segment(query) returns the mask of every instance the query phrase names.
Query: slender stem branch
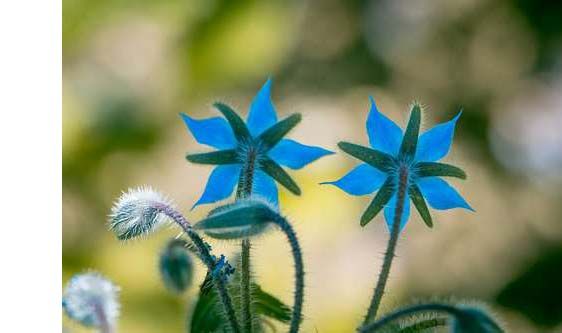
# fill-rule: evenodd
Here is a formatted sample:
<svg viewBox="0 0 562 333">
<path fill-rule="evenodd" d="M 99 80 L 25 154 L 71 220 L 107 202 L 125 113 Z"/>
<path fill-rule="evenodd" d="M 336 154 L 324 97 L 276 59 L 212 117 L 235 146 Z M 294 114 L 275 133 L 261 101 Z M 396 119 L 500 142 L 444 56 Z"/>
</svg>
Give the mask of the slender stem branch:
<svg viewBox="0 0 562 333">
<path fill-rule="evenodd" d="M 95 304 L 94 306 L 94 310 L 97 316 L 100 323 L 99 328 L 101 333 L 113 333 L 114 331 L 113 326 L 108 319 L 104 311 L 103 310 L 103 306 L 100 304 Z"/>
<path fill-rule="evenodd" d="M 417 312 L 430 311 L 434 311 L 443 312 L 455 316 L 462 314 L 458 309 L 451 305 L 442 304 L 436 303 L 431 303 L 429 304 L 422 304 L 413 306 L 399 310 L 389 314 L 377 321 L 373 323 L 364 326 L 358 329 L 358 332 L 363 333 L 375 332 L 376 330 L 381 328 L 395 320 L 399 319 L 399 318 L 411 315 Z"/>
<path fill-rule="evenodd" d="M 213 271 L 215 265 L 215 261 L 209 250 L 208 246 L 198 234 L 193 229 L 190 223 L 177 211 L 171 207 L 166 205 L 158 205 L 157 207 L 161 212 L 169 217 L 180 226 L 192 241 L 199 251 L 201 259 L 207 267 L 208 270 Z M 218 274 L 212 274 L 213 278 L 213 283 L 216 288 L 232 330 L 235 333 L 240 333 L 240 328 L 236 316 L 230 295 L 229 295 L 223 275 Z"/>
<path fill-rule="evenodd" d="M 296 234 L 288 221 L 281 216 L 273 221 L 275 222 L 286 235 L 290 244 L 295 264 L 295 291 L 293 309 L 289 332 L 294 333 L 298 332 L 301 320 L 304 295 L 304 272 L 302 254 Z"/>
<path fill-rule="evenodd" d="M 251 290 L 250 257 L 250 252 L 251 244 L 249 239 L 243 239 L 241 246 L 241 274 L 240 287 L 241 301 L 242 323 L 244 332 L 251 333 L 253 328 L 253 324 L 251 304 Z M 247 153 L 246 159 L 242 168 L 239 179 L 236 196 L 237 200 L 251 196 L 253 186 L 254 174 L 256 165 L 257 152 L 253 149 L 251 147 Z"/>
<path fill-rule="evenodd" d="M 413 333 L 428 329 L 447 325 L 447 321 L 446 318 L 431 318 L 433 319 L 429 319 L 418 322 L 401 329 L 398 333 Z"/>
<path fill-rule="evenodd" d="M 406 192 L 408 181 L 408 170 L 405 166 L 399 169 L 399 179 L 398 184 L 397 199 L 391 233 L 384 259 L 379 276 L 371 302 L 363 322 L 363 326 L 367 324 L 375 318 L 382 299 L 390 271 L 393 259 L 395 256 L 395 251 L 400 232 L 400 226 L 402 218 L 406 196 Z"/>
</svg>

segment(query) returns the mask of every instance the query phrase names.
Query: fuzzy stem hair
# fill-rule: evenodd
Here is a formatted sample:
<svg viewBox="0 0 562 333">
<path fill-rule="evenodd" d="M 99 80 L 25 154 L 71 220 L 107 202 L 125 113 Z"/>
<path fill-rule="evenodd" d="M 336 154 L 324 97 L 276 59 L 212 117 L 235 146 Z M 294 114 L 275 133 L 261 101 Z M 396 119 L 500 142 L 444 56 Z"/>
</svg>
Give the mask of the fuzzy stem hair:
<svg viewBox="0 0 562 333">
<path fill-rule="evenodd" d="M 215 261 L 203 239 L 193 229 L 191 224 L 187 221 L 183 215 L 168 205 L 158 205 L 157 208 L 164 214 L 169 217 L 183 229 L 198 250 L 201 258 L 209 271 L 213 271 L 215 265 Z M 213 274 L 213 284 L 217 289 L 218 294 L 224 309 L 226 316 L 231 328 L 232 332 L 236 333 L 240 333 L 240 329 L 231 298 L 226 286 L 224 277 L 219 274 Z"/>
<path fill-rule="evenodd" d="M 290 244 L 294 260 L 295 268 L 295 289 L 293 309 L 289 333 L 297 333 L 301 322 L 303 301 L 304 297 L 304 268 L 301 249 L 295 231 L 289 222 L 281 216 L 280 216 L 273 221 L 285 234 Z"/>
<path fill-rule="evenodd" d="M 392 228 L 384 259 L 379 276 L 370 305 L 363 321 L 363 326 L 375 319 L 381 302 L 389 275 L 392 263 L 395 256 L 395 252 L 400 232 L 400 226 L 404 209 L 408 179 L 408 169 L 405 167 L 401 167 L 399 171 L 399 175 L 397 195 L 397 201 L 394 214 L 394 219 L 392 224 Z"/>
<path fill-rule="evenodd" d="M 250 259 L 250 252 L 251 244 L 248 238 L 242 240 L 241 247 L 241 272 L 240 289 L 241 301 L 242 323 L 244 332 L 251 333 L 253 329 L 253 320 L 251 304 L 251 282 Z M 236 195 L 237 200 L 246 198 L 251 196 L 252 192 L 255 170 L 256 166 L 257 152 L 254 148 L 250 148 L 244 158 L 244 163 L 239 178 Z"/>
</svg>

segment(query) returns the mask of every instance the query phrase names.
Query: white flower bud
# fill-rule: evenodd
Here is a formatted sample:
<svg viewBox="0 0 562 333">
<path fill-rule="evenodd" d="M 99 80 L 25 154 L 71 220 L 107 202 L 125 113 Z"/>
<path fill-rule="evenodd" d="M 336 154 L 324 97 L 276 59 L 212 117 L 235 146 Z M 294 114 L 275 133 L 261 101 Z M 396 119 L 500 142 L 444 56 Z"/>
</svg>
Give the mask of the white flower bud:
<svg viewBox="0 0 562 333">
<path fill-rule="evenodd" d="M 168 218 L 161 211 L 162 207 L 171 206 L 171 204 L 166 197 L 148 187 L 140 187 L 135 189 L 129 189 L 128 192 L 123 193 L 113 206 L 110 216 L 109 226 L 119 239 L 124 240 L 133 238 L 153 231 L 162 224 Z"/>
<path fill-rule="evenodd" d="M 118 298 L 119 288 L 110 281 L 97 273 L 90 272 L 76 275 L 69 280 L 63 295 L 63 307 L 68 316 L 86 326 L 93 327 L 102 327 L 113 326 L 119 314 L 119 306 Z"/>
</svg>

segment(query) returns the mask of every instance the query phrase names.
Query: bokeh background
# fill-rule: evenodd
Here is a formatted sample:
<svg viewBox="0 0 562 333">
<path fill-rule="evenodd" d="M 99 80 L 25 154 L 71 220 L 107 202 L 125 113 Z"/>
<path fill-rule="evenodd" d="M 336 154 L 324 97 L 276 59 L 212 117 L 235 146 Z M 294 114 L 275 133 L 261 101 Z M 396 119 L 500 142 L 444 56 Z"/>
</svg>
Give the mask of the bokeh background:
<svg viewBox="0 0 562 333">
<path fill-rule="evenodd" d="M 157 271 L 158 255 L 166 240 L 179 232 L 171 228 L 147 240 L 119 243 L 106 228 L 106 218 L 113 200 L 126 188 L 148 183 L 170 196 L 193 222 L 205 214 L 211 206 L 189 210 L 203 190 L 210 168 L 185 162 L 185 152 L 204 151 L 187 132 L 178 114 L 182 111 L 199 118 L 217 115 L 210 106 L 216 99 L 230 103 L 244 115 L 253 96 L 270 75 L 274 79 L 273 100 L 281 116 L 300 111 L 305 117 L 290 137 L 336 151 L 339 140 L 367 143 L 364 125 L 369 106 L 368 95 L 375 96 L 380 110 L 404 126 L 410 102 L 415 99 L 426 105 L 424 128 L 451 118 L 461 109 L 465 110 L 457 126 L 455 144 L 447 161 L 463 167 L 469 175 L 468 181 L 451 181 L 477 211 L 433 211 L 436 226 L 429 231 L 415 212 L 402 236 L 383 306 L 387 311 L 402 303 L 436 296 L 483 300 L 491 305 L 511 332 L 562 332 L 562 4 L 554 1 L 508 0 L 259 1 L 197 0 L 63 0 L 63 283 L 73 274 L 91 268 L 100 271 L 121 286 L 122 315 L 119 326 L 121 332 L 182 332 L 196 299 L 196 286 L 184 296 L 173 296 L 164 289 Z M 304 190 L 300 198 L 280 189 L 282 210 L 293 219 L 301 239 L 307 269 L 304 332 L 350 332 L 359 324 L 369 300 L 388 236 L 381 216 L 363 229 L 357 222 L 370 197 L 351 197 L 333 187 L 317 185 L 322 181 L 338 179 L 358 162 L 338 152 L 292 174 Z M 273 232 L 254 242 L 254 272 L 264 288 L 291 304 L 293 273 L 288 247 L 281 234 Z M 235 243 L 213 242 L 214 248 L 228 254 L 239 249 Z M 63 317 L 64 325 L 72 332 L 85 332 Z M 202 281 L 204 269 L 197 266 L 197 282 Z"/>
</svg>

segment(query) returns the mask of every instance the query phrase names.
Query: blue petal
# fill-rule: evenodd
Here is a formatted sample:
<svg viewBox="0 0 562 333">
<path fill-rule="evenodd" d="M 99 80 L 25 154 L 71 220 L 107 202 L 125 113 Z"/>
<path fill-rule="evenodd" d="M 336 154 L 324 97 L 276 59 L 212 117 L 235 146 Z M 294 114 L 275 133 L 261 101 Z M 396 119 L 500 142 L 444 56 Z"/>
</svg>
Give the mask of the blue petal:
<svg viewBox="0 0 562 333">
<path fill-rule="evenodd" d="M 215 117 L 206 119 L 198 120 L 190 117 L 184 113 L 180 113 L 182 119 L 198 143 L 205 144 L 218 149 L 226 149 L 235 147 L 236 141 L 231 128 L 228 124 L 226 120 L 220 117 Z"/>
<path fill-rule="evenodd" d="M 277 162 L 292 169 L 299 169 L 321 157 L 327 155 L 334 153 L 319 147 L 303 145 L 293 140 L 287 139 L 282 139 L 276 146 L 269 151 L 268 155 Z"/>
<path fill-rule="evenodd" d="M 213 203 L 226 198 L 231 195 L 236 184 L 237 184 L 240 173 L 241 167 L 240 165 L 222 165 L 214 168 L 210 175 L 206 186 L 204 192 L 200 198 L 195 204 L 193 208 L 201 204 Z"/>
<path fill-rule="evenodd" d="M 450 209 L 459 207 L 474 211 L 470 205 L 462 198 L 460 194 L 445 181 L 438 177 L 428 177 L 419 179 L 417 183 L 424 197 L 431 207 L 435 209 L 442 210 Z"/>
<path fill-rule="evenodd" d="M 418 161 L 436 161 L 446 156 L 449 151 L 453 138 L 456 123 L 462 112 L 460 112 L 456 117 L 449 121 L 438 125 L 425 132 L 420 136 L 415 159 Z"/>
<path fill-rule="evenodd" d="M 251 133 L 254 137 L 257 136 L 277 122 L 277 116 L 273 105 L 270 98 L 271 83 L 271 79 L 269 79 L 263 86 L 255 97 L 251 104 L 249 114 L 247 120 L 247 125 Z"/>
<path fill-rule="evenodd" d="M 366 125 L 370 143 L 373 148 L 387 153 L 395 156 L 398 153 L 401 143 L 403 135 L 401 128 L 397 124 L 378 111 L 374 99 L 370 96 L 371 106 Z"/>
<path fill-rule="evenodd" d="M 325 182 L 320 184 L 329 184 L 334 185 L 351 195 L 362 195 L 369 194 L 380 188 L 388 176 L 384 173 L 367 164 L 360 164 L 339 180 L 332 182 Z"/>
<path fill-rule="evenodd" d="M 276 206 L 278 206 L 278 190 L 274 180 L 268 175 L 264 172 L 260 170 L 256 170 L 254 175 L 253 184 L 253 195 L 256 195 L 262 197 L 272 203 Z"/>
<path fill-rule="evenodd" d="M 398 195 L 396 193 L 391 199 L 387 205 L 384 210 L 384 214 L 388 229 L 392 233 L 392 227 L 394 219 L 397 200 Z M 404 202 L 404 209 L 401 218 L 400 231 L 403 230 L 409 218 L 410 212 L 410 201 L 407 193 L 406 192 Z"/>
</svg>

